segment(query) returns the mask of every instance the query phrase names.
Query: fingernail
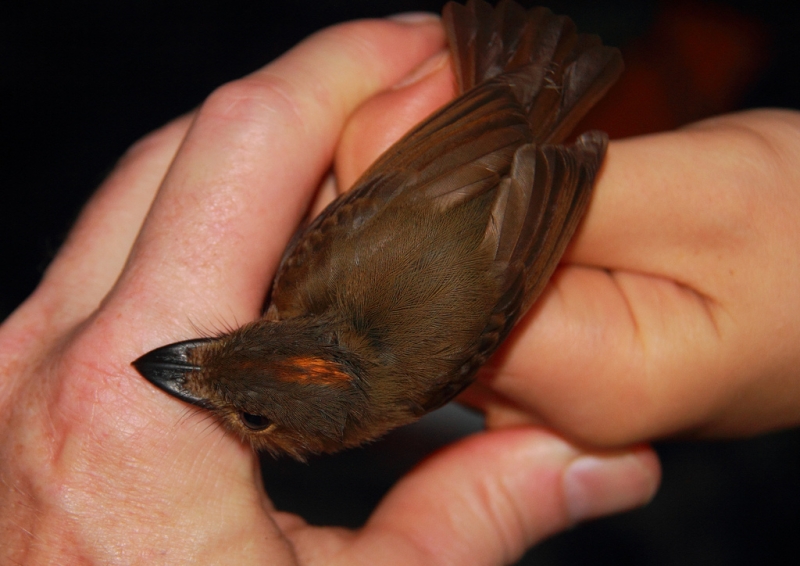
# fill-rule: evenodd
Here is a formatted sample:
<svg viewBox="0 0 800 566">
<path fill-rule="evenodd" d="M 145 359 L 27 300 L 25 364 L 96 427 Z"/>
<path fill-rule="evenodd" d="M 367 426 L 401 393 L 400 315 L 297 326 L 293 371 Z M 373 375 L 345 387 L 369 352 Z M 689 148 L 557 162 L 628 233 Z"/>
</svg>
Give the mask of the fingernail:
<svg viewBox="0 0 800 566">
<path fill-rule="evenodd" d="M 440 17 L 437 13 L 418 11 L 416 12 L 404 12 L 387 16 L 387 18 L 398 23 L 413 25 L 417 25 L 438 22 L 440 21 Z"/>
<path fill-rule="evenodd" d="M 646 504 L 654 497 L 660 482 L 660 470 L 657 459 L 650 451 L 614 456 L 583 456 L 578 458 L 564 471 L 563 486 L 567 509 L 570 517 L 574 523 L 597 517 L 625 511 Z"/>
<path fill-rule="evenodd" d="M 395 90 L 406 87 L 418 82 L 442 68 L 446 65 L 449 59 L 449 50 L 443 49 L 427 59 L 392 87 Z"/>
</svg>

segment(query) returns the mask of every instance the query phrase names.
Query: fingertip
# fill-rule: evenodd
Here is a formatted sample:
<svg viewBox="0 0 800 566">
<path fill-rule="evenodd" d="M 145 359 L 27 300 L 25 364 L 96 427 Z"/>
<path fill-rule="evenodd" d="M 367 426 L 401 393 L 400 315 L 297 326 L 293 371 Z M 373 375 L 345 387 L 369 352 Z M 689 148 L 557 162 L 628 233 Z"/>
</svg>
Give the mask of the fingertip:
<svg viewBox="0 0 800 566">
<path fill-rule="evenodd" d="M 661 476 L 660 464 L 656 455 L 652 449 L 644 447 L 615 454 L 589 454 L 580 456 L 570 463 L 564 472 L 563 479 L 564 498 L 568 515 L 573 523 L 630 510 L 650 502 L 657 492 Z"/>
</svg>

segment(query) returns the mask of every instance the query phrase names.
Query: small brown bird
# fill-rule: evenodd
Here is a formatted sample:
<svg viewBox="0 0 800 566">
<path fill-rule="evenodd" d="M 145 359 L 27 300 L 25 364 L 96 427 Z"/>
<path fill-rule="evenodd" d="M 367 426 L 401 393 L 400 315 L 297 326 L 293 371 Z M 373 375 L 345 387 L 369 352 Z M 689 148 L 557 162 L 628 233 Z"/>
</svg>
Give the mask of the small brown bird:
<svg viewBox="0 0 800 566">
<path fill-rule="evenodd" d="M 263 317 L 227 334 L 171 344 L 151 351 L 132 363 L 145 378 L 172 395 L 215 413 L 226 427 L 257 448 L 302 459 L 306 454 L 332 452 L 366 442 L 445 404 L 472 382 L 474 375 L 535 301 L 553 272 L 587 206 L 593 181 L 606 149 L 607 137 L 598 131 L 581 135 L 573 145 L 560 145 L 577 122 L 614 82 L 624 67 L 618 50 L 603 46 L 598 37 L 578 34 L 572 22 L 541 7 L 526 11 L 513 1 L 502 1 L 495 9 L 482 0 L 470 0 L 465 7 L 450 1 L 442 12 L 461 95 L 410 131 L 369 167 L 351 191 L 335 200 L 320 215 L 296 233 L 283 255 Z"/>
</svg>

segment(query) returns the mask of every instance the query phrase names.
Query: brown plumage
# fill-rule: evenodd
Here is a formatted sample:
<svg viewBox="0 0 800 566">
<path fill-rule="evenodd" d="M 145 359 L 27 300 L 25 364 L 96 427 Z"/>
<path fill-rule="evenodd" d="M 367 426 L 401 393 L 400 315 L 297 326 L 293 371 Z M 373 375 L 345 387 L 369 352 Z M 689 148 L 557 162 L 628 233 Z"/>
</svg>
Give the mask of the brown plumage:
<svg viewBox="0 0 800 566">
<path fill-rule="evenodd" d="M 571 21 L 540 7 L 526 11 L 510 0 L 493 7 L 481 0 L 470 0 L 466 6 L 448 2 L 443 15 L 461 95 L 417 126 L 381 156 L 348 193 L 339 198 L 296 234 L 284 253 L 264 316 L 228 334 L 169 345 L 141 357 L 133 364 L 146 378 L 175 396 L 215 412 L 227 427 L 257 448 L 301 458 L 308 453 L 331 452 L 368 441 L 443 405 L 471 383 L 476 372 L 535 301 L 553 272 L 588 203 L 593 180 L 604 155 L 608 137 L 598 131 L 581 135 L 573 145 L 560 145 L 576 123 L 613 83 L 623 68 L 618 50 L 602 46 L 598 37 L 577 34 Z"/>
</svg>

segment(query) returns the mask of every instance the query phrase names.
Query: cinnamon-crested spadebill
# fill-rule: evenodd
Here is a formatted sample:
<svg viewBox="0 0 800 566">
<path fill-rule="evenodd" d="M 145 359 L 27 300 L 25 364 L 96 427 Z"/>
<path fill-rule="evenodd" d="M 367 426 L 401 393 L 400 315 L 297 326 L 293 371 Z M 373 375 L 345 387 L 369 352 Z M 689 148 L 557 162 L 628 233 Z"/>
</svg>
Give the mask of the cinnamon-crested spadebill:
<svg viewBox="0 0 800 566">
<path fill-rule="evenodd" d="M 359 445 L 443 405 L 471 383 L 475 374 L 532 305 L 551 276 L 587 206 L 593 181 L 606 149 L 607 137 L 601 132 L 584 133 L 571 145 L 561 145 L 577 122 L 614 82 L 624 67 L 618 50 L 602 45 L 598 37 L 578 34 L 571 20 L 540 7 L 526 11 L 513 1 L 502 1 L 495 9 L 482 0 L 470 0 L 466 6 L 449 2 L 442 13 L 461 95 L 411 130 L 381 156 L 353 186 L 293 237 L 282 258 L 263 317 L 230 333 L 171 344 L 149 352 L 134 362 L 136 369 L 151 382 L 176 397 L 213 412 L 226 427 L 257 448 L 298 457 Z"/>
</svg>

